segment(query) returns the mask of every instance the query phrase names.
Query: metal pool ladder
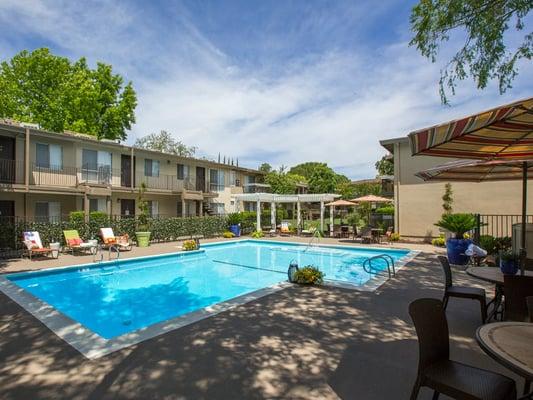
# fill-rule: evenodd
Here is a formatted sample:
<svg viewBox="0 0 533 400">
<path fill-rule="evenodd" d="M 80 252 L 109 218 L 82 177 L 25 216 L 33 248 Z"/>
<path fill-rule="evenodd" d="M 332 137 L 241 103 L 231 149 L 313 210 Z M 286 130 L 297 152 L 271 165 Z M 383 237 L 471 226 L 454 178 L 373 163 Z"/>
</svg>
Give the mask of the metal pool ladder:
<svg viewBox="0 0 533 400">
<path fill-rule="evenodd" d="M 319 231 L 318 230 L 314 232 L 313 235 L 309 241 L 304 251 L 305 252 L 314 245 L 313 244 L 313 243 L 315 240 L 317 245 L 321 236 Z"/>
<path fill-rule="evenodd" d="M 392 276 L 395 276 L 395 268 L 394 259 L 390 255 L 386 254 L 380 254 L 375 256 L 367 258 L 363 263 L 363 270 L 368 273 L 371 274 L 379 275 L 382 271 L 378 269 L 372 268 L 372 260 L 385 260 L 387 267 L 388 276 L 389 280 Z"/>
</svg>

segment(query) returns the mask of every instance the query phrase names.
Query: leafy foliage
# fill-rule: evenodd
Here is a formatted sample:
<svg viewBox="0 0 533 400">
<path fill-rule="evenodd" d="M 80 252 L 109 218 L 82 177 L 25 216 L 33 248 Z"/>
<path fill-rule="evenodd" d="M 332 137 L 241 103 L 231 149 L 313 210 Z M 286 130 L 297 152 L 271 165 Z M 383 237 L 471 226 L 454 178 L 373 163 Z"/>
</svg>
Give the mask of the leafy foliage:
<svg viewBox="0 0 533 400">
<path fill-rule="evenodd" d="M 259 239 L 257 238 L 262 238 L 264 237 L 264 233 L 261 231 L 257 230 L 251 233 L 251 237 L 254 238 Z"/>
<path fill-rule="evenodd" d="M 25 122 L 37 123 L 44 129 L 59 132 L 70 130 L 108 139 L 126 139 L 126 132 L 135 121 L 134 111 L 137 104 L 136 94 L 130 81 L 125 86 L 122 76 L 113 73 L 111 65 L 98 62 L 95 69 L 89 68 L 84 57 L 73 63 L 66 58 L 53 55 L 47 48 L 40 48 L 31 52 L 24 50 L 14 56 L 11 60 L 2 62 L 0 66 L 0 117 L 9 118 Z"/>
<path fill-rule="evenodd" d="M 446 238 L 445 240 L 444 234 L 442 234 L 437 238 L 432 239 L 431 244 L 437 247 L 445 247 L 446 243 Z"/>
<path fill-rule="evenodd" d="M 145 182 L 142 182 L 138 190 L 138 200 L 137 202 L 139 211 L 138 220 L 138 227 L 139 231 L 146 231 L 149 229 L 148 224 L 148 218 L 149 214 L 148 205 L 148 201 L 145 200 L 144 195 L 147 189 Z"/>
<path fill-rule="evenodd" d="M 269 173 L 273 171 L 273 170 L 272 166 L 268 163 L 263 163 L 259 166 L 258 170 L 263 172 L 265 173 Z"/>
<path fill-rule="evenodd" d="M 457 213 L 453 214 L 443 214 L 440 221 L 438 221 L 435 225 L 455 234 L 456 239 L 462 239 L 465 233 L 469 232 L 477 227 L 477 222 L 475 217 L 473 214 L 463 213 Z"/>
<path fill-rule="evenodd" d="M 323 283 L 324 273 L 314 266 L 309 265 L 299 269 L 295 272 L 293 276 L 296 283 L 303 284 L 314 285 L 318 285 Z"/>
<path fill-rule="evenodd" d="M 235 236 L 235 234 L 234 233 L 229 231 L 225 231 L 222 236 L 225 238 L 234 238 Z"/>
<path fill-rule="evenodd" d="M 375 210 L 375 213 L 379 214 L 390 215 L 394 215 L 395 211 L 395 210 L 394 206 L 390 205 L 386 206 L 384 206 L 380 207 Z"/>
<path fill-rule="evenodd" d="M 309 189 L 310 193 L 331 193 L 335 192 L 337 185 L 339 181 L 339 176 L 330 168 L 325 164 L 321 164 L 323 165 L 316 166 L 309 178 Z"/>
<path fill-rule="evenodd" d="M 443 209 L 445 214 L 449 214 L 453 212 L 453 192 L 451 183 L 446 183 L 445 186 L 445 192 L 442 198 L 443 203 L 442 206 Z"/>
<path fill-rule="evenodd" d="M 185 240 L 182 245 L 182 249 L 185 251 L 189 251 L 196 250 L 197 248 L 196 242 L 193 240 Z"/>
<path fill-rule="evenodd" d="M 161 152 L 186 157 L 193 157 L 198 147 L 184 145 L 181 141 L 173 138 L 171 134 L 164 130 L 161 130 L 159 134 L 153 133 L 136 140 L 134 146 L 137 147 Z"/>
<path fill-rule="evenodd" d="M 282 194 L 293 194 L 296 192 L 297 184 L 300 183 L 306 183 L 306 178 L 302 176 L 290 173 L 286 173 L 283 171 L 273 171 L 266 174 L 265 179 L 265 183 L 269 184 L 273 193 Z"/>
<path fill-rule="evenodd" d="M 398 233 L 392 233 L 390 236 L 389 240 L 392 242 L 396 242 L 400 240 L 401 238 L 400 234 Z"/>
<path fill-rule="evenodd" d="M 509 88 L 517 73 L 516 62 L 521 59 L 531 60 L 533 53 L 533 32 L 526 32 L 522 43 L 515 49 L 510 50 L 505 42 L 505 33 L 511 24 L 517 33 L 525 29 L 524 19 L 533 7 L 532 0 L 421 0 L 413 9 L 411 16 L 411 29 L 415 33 L 409 45 L 414 46 L 426 57 L 435 62 L 441 43 L 447 42 L 454 31 L 467 35 L 464 44 L 441 71 L 440 92 L 442 102 L 447 103 L 447 90 L 455 94 L 456 81 L 472 76 L 480 89 L 485 88 L 490 80 L 498 79 L 500 93 L 504 93 Z"/>
<path fill-rule="evenodd" d="M 375 163 L 375 167 L 378 173 L 378 175 L 394 175 L 394 163 L 393 158 L 392 160 L 390 156 L 386 155 L 379 160 Z"/>
</svg>

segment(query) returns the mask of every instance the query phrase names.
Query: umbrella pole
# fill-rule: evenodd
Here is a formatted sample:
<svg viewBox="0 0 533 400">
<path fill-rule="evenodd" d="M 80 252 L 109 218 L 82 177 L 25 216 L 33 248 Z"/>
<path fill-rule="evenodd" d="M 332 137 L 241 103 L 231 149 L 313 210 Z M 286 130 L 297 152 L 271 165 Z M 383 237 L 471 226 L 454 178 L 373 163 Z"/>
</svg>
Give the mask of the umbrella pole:
<svg viewBox="0 0 533 400">
<path fill-rule="evenodd" d="M 525 267 L 527 261 L 526 240 L 526 232 L 527 210 L 527 189 L 528 167 L 527 162 L 523 162 L 523 166 L 522 167 L 523 171 L 522 184 L 522 215 L 521 232 L 520 255 L 520 261 L 521 275 L 524 275 Z"/>
</svg>

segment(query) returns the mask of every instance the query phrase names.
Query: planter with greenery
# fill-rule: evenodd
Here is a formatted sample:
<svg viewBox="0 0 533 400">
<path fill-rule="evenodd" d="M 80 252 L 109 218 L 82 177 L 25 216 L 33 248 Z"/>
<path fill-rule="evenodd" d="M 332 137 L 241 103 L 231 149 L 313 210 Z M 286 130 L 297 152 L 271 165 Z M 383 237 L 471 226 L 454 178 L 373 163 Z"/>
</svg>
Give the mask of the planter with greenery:
<svg viewBox="0 0 533 400">
<path fill-rule="evenodd" d="M 144 198 L 144 194 L 146 190 L 146 184 L 143 182 L 139 188 L 138 201 L 138 206 L 140 213 L 138 217 L 137 224 L 137 230 L 135 233 L 137 239 L 137 243 L 138 247 L 148 247 L 150 242 L 150 237 L 151 233 L 149 230 L 148 219 L 149 215 L 148 208 L 148 202 Z"/>
<path fill-rule="evenodd" d="M 224 232 L 223 233 L 223 237 L 226 238 L 234 238 L 235 236 L 236 235 L 232 232 L 230 231 L 226 231 Z"/>
<path fill-rule="evenodd" d="M 232 213 L 228 215 L 228 220 L 229 230 L 234 236 L 239 237 L 241 236 L 241 217 L 240 213 Z"/>
<path fill-rule="evenodd" d="M 465 265 L 468 261 L 468 256 L 465 255 L 465 251 L 472 242 L 470 239 L 465 239 L 465 234 L 477 227 L 477 222 L 474 215 L 466 213 L 456 213 L 452 214 L 443 214 L 440 221 L 438 221 L 435 225 L 453 234 L 453 236 L 446 241 L 447 255 L 450 263 L 458 265 Z"/>
<path fill-rule="evenodd" d="M 312 285 L 318 285 L 323 283 L 324 273 L 314 266 L 308 265 L 295 271 L 292 276 L 294 281 L 299 284 Z"/>
<path fill-rule="evenodd" d="M 251 233 L 251 237 L 254 238 L 259 239 L 257 238 L 262 238 L 264 237 L 264 233 L 261 231 L 257 231 L 257 230 Z"/>
<path fill-rule="evenodd" d="M 519 266 L 518 257 L 509 250 L 500 252 L 499 256 L 499 260 L 500 268 L 503 274 L 510 275 L 514 275 L 518 272 Z"/>
</svg>

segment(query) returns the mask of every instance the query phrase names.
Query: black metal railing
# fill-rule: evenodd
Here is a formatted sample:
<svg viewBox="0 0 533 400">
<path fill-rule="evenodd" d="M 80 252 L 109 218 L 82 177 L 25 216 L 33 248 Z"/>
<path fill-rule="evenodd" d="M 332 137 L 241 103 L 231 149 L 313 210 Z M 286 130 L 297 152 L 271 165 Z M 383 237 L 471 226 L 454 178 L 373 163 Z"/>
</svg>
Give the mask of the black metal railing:
<svg viewBox="0 0 533 400">
<path fill-rule="evenodd" d="M 5 184 L 24 184 L 24 165 L 22 161 L 4 159 L 0 159 L 0 185 Z"/>
<path fill-rule="evenodd" d="M 522 222 L 522 216 L 518 214 L 475 214 L 477 221 L 477 227 L 474 233 L 476 239 L 483 235 L 490 235 L 496 237 L 512 237 L 512 227 L 514 224 L 518 224 Z M 526 218 L 527 223 L 533 223 L 533 215 L 527 215 Z"/>
<path fill-rule="evenodd" d="M 78 182 L 77 175 L 77 168 L 73 167 L 50 165 L 45 166 L 33 163 L 31 166 L 30 180 L 30 184 L 33 185 L 65 186 L 72 187 L 76 186 Z"/>
</svg>

